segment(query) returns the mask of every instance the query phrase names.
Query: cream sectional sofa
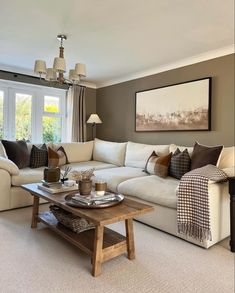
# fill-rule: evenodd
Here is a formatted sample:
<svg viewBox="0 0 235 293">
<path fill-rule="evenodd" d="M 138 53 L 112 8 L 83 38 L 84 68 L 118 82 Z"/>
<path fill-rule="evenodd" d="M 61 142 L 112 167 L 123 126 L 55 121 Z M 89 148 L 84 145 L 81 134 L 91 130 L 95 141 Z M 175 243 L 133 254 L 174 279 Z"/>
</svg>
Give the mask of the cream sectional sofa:
<svg viewBox="0 0 235 293">
<path fill-rule="evenodd" d="M 164 231 L 182 238 L 183 236 L 177 234 L 177 188 L 179 184 L 179 180 L 169 177 L 164 179 L 154 175 L 148 175 L 143 171 L 148 157 L 154 149 L 159 155 L 163 155 L 175 150 L 177 146 L 173 144 L 169 145 L 148 145 L 131 142 L 123 143 L 115 143 L 94 139 L 96 140 L 84 143 L 61 143 L 67 154 L 70 165 L 73 169 L 80 170 L 95 168 L 95 176 L 94 181 L 99 179 L 106 181 L 110 190 L 122 193 L 127 197 L 134 198 L 139 201 L 149 203 L 155 207 L 154 212 L 144 216 L 138 217 L 137 220 Z M 19 170 L 15 164 L 6 158 L 4 158 L 4 152 L 0 150 L 0 179 L 0 211 L 27 206 L 32 204 L 32 198 L 29 193 L 22 189 L 20 186 L 27 183 L 38 182 L 42 179 L 44 167 L 35 169 L 27 168 Z M 205 241 L 202 243 L 189 238 L 185 239 L 200 246 L 207 248 L 228 236 L 230 232 L 229 214 L 229 204 L 228 183 L 211 183 L 209 185 L 209 199 L 212 235 L 212 241 Z M 225 170 L 228 174 L 233 175 L 234 169 L 234 147 L 230 147 L 223 150 L 218 167 Z M 188 148 L 190 154 L 193 148 Z M 28 149 L 32 148 L 29 144 Z"/>
</svg>

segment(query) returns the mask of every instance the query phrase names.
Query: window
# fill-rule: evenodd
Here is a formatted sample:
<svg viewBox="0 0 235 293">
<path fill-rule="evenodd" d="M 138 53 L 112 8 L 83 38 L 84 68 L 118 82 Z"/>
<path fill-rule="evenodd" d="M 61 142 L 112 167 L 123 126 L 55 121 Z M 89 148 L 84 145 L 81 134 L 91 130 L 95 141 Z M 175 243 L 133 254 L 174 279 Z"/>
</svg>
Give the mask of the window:
<svg viewBox="0 0 235 293">
<path fill-rule="evenodd" d="M 43 142 L 47 142 L 52 141 L 57 142 L 61 142 L 62 118 L 62 117 L 60 109 L 60 101 L 59 97 L 48 96 L 44 96 L 44 113 L 42 118 L 43 132 Z"/>
<path fill-rule="evenodd" d="M 59 101 L 59 97 L 45 96 L 44 97 L 44 112 L 51 112 L 56 113 L 60 112 Z"/>
<path fill-rule="evenodd" d="M 54 142 L 60 142 L 65 140 L 65 129 L 66 125 L 65 114 L 65 90 L 55 89 L 52 88 L 28 85 L 7 81 L 0 81 L 0 139 L 4 138 L 10 140 L 23 139 L 29 142 L 37 143 L 53 141 Z"/>
<path fill-rule="evenodd" d="M 20 93 L 16 93 L 15 98 L 15 135 L 17 140 L 21 140 L 24 139 L 27 141 L 32 141 L 32 124 L 31 126 L 32 116 L 32 96 L 30 95 Z"/>
</svg>

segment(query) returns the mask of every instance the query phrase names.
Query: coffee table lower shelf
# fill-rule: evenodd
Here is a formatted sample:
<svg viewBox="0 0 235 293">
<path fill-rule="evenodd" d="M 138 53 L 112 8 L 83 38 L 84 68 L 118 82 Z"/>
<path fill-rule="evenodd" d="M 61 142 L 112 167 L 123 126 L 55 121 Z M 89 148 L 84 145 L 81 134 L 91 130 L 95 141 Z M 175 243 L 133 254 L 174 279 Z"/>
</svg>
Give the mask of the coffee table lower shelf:
<svg viewBox="0 0 235 293">
<path fill-rule="evenodd" d="M 52 214 L 51 212 L 44 212 L 38 214 L 38 221 L 46 225 L 52 230 L 83 251 L 93 258 L 94 254 L 95 238 L 95 229 L 88 230 L 80 233 L 76 233 L 59 223 Z M 101 262 L 104 262 L 119 255 L 123 254 L 127 252 L 127 246 L 126 237 L 121 234 L 106 227 L 104 227 L 103 240 L 102 255 Z"/>
</svg>

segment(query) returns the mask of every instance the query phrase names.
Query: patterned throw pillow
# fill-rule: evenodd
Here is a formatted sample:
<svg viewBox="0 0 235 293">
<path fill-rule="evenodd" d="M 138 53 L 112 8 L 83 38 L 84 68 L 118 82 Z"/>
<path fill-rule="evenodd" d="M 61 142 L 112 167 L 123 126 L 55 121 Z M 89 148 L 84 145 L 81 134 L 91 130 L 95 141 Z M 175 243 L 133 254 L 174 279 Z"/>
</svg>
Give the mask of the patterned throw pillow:
<svg viewBox="0 0 235 293">
<path fill-rule="evenodd" d="M 191 159 L 191 170 L 205 166 L 209 164 L 214 165 L 216 166 L 219 160 L 220 155 L 222 150 L 223 150 L 223 145 L 211 147 L 199 144 L 200 143 L 196 142 L 195 143 Z"/>
<path fill-rule="evenodd" d="M 60 167 L 61 166 L 69 163 L 67 157 L 67 155 L 63 147 L 62 146 L 58 148 L 60 149 L 55 150 L 49 147 L 48 148 L 48 166 L 49 168 L 53 168 Z"/>
<path fill-rule="evenodd" d="M 14 162 L 18 167 L 20 169 L 27 167 L 29 167 L 30 163 L 30 155 L 26 142 L 23 140 L 13 141 L 3 140 L 1 141 L 5 149 L 8 159 Z"/>
<path fill-rule="evenodd" d="M 169 175 L 175 178 L 180 180 L 183 175 L 191 170 L 190 168 L 191 162 L 190 156 L 187 149 L 185 149 L 182 153 L 177 147 L 177 149 L 174 154 L 173 154 L 171 159 L 169 171 Z"/>
<path fill-rule="evenodd" d="M 38 168 L 43 166 L 47 166 L 48 160 L 48 154 L 46 145 L 45 143 L 40 147 L 38 147 L 34 145 L 32 146 L 30 160 L 30 167 L 33 168 Z"/>
<path fill-rule="evenodd" d="M 172 154 L 171 152 L 170 154 L 163 156 L 159 156 L 153 151 L 146 163 L 145 169 L 144 171 L 149 174 L 156 175 L 160 177 L 164 178 L 168 176 L 168 170 Z"/>
</svg>

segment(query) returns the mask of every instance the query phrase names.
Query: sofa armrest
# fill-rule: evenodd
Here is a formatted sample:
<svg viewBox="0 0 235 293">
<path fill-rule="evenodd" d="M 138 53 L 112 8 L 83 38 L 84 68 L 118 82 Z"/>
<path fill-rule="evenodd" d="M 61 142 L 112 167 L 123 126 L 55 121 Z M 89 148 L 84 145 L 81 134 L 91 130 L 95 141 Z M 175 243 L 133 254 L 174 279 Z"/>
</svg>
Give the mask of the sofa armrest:
<svg viewBox="0 0 235 293">
<path fill-rule="evenodd" d="M 0 211 L 6 210 L 10 209 L 10 204 L 11 200 L 10 196 L 11 180 L 11 175 L 6 170 L 0 169 L 0 179 L 1 177 L 0 186 Z"/>
<path fill-rule="evenodd" d="M 0 169 L 2 169 L 6 171 L 11 175 L 18 175 L 19 173 L 19 169 L 15 163 L 10 160 L 6 158 L 0 157 Z"/>
<path fill-rule="evenodd" d="M 234 177 L 235 175 L 235 166 L 231 167 L 222 169 L 222 171 L 224 171 L 227 175 L 229 177 Z"/>
<path fill-rule="evenodd" d="M 235 166 L 232 167 L 221 169 L 228 177 L 234 177 L 235 175 Z M 214 180 L 209 180 L 208 184 L 210 185 L 213 184 L 220 184 L 220 182 L 212 181 Z"/>
</svg>

